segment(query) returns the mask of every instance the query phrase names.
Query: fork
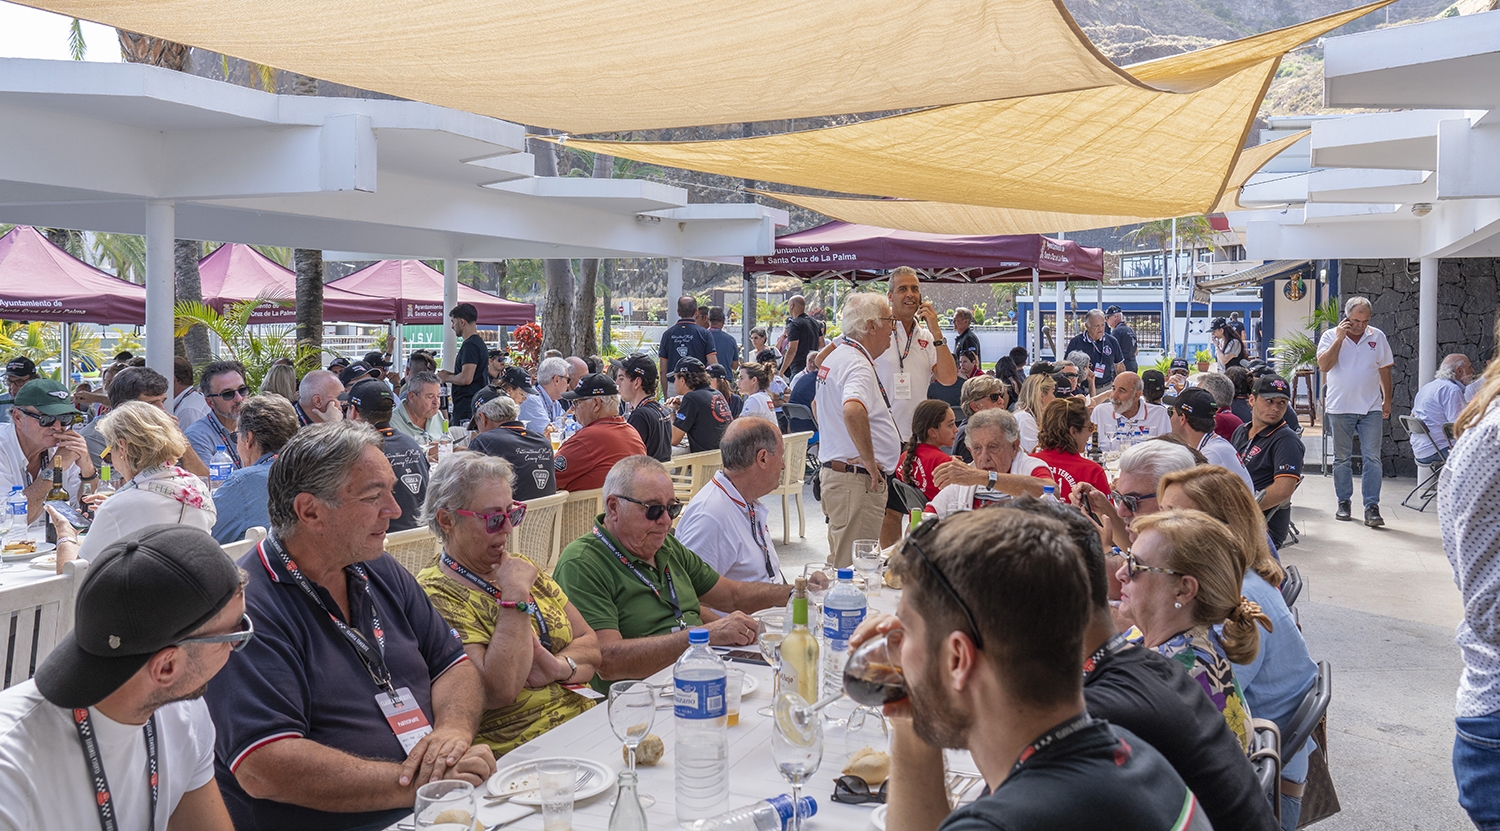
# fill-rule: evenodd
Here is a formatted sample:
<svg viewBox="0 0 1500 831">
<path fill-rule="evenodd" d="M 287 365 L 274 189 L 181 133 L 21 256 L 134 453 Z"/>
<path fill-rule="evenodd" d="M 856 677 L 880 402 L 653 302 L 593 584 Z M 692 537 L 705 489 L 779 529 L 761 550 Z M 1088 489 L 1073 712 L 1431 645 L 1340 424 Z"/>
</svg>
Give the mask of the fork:
<svg viewBox="0 0 1500 831">
<path fill-rule="evenodd" d="M 539 790 L 540 786 L 539 786 L 504 794 L 485 797 L 486 804 L 491 806 L 500 804 L 518 795 L 526 795 Z M 591 769 L 585 769 L 580 774 L 575 786 L 575 793 L 582 790 L 595 777 L 595 771 Z"/>
</svg>

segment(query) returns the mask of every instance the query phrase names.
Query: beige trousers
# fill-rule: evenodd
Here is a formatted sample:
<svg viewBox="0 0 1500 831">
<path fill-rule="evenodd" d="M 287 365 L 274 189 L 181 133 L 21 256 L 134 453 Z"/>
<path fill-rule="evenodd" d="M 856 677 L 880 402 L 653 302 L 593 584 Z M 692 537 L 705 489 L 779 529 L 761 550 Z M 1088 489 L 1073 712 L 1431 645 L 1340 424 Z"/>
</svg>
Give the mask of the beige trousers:
<svg viewBox="0 0 1500 831">
<path fill-rule="evenodd" d="M 880 490 L 872 492 L 868 489 L 870 478 L 866 473 L 838 472 L 825 468 L 820 471 L 821 503 L 829 522 L 828 532 L 831 561 L 837 568 L 849 568 L 852 564 L 852 548 L 854 541 L 862 539 L 878 540 L 887 502 L 886 485 L 883 481 Z"/>
</svg>

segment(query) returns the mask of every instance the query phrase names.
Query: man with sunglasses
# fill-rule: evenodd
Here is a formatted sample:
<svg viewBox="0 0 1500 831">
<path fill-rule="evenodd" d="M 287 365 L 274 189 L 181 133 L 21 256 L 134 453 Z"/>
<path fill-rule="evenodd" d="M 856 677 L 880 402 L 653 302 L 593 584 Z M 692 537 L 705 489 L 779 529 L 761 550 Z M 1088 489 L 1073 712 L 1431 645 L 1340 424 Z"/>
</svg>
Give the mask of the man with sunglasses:
<svg viewBox="0 0 1500 831">
<path fill-rule="evenodd" d="M 28 357 L 21 355 L 11 359 L 6 363 L 4 377 L 6 389 L 6 393 L 0 397 L 0 424 L 9 419 L 9 411 L 14 405 L 14 397 L 25 384 L 39 377 L 35 363 Z"/>
<path fill-rule="evenodd" d="M 233 829 L 212 770 L 214 727 L 202 697 L 206 683 L 254 636 L 253 626 L 245 611 L 243 574 L 204 531 L 180 525 L 153 525 L 111 544 L 92 564 L 79 587 L 75 626 L 39 665 L 35 677 L 0 693 L 0 828 L 33 831 L 72 831 L 98 827 L 130 829 L 188 828 L 221 831 Z"/>
<path fill-rule="evenodd" d="M 81 481 L 94 481 L 99 473 L 90 459 L 86 440 L 71 428 L 82 419 L 82 414 L 74 407 L 67 387 L 49 379 L 38 379 L 26 383 L 16 394 L 11 424 L 0 424 L 0 489 L 9 494 L 11 487 L 20 485 L 28 501 L 28 521 L 35 521 L 41 514 L 43 501 L 51 486 L 50 476 L 54 466 L 54 456 L 60 457 L 63 470 L 63 486 L 69 495 L 69 503 L 77 508 Z"/>
<path fill-rule="evenodd" d="M 560 446 L 553 457 L 557 489 L 574 491 L 600 488 L 614 464 L 630 456 L 646 454 L 646 450 L 638 432 L 620 416 L 620 397 L 618 387 L 607 375 L 589 374 L 582 378 L 575 389 L 562 395 L 562 401 L 571 403 L 573 416 L 582 427 Z"/>
<path fill-rule="evenodd" d="M 235 433 L 238 428 L 238 413 L 244 401 L 252 392 L 245 382 L 243 365 L 236 361 L 217 361 L 206 365 L 201 374 L 200 387 L 210 407 L 210 414 L 184 429 L 184 434 L 201 460 L 212 460 L 218 446 L 223 446 L 233 462 L 234 470 L 243 467 L 243 460 L 239 458 Z"/>
</svg>

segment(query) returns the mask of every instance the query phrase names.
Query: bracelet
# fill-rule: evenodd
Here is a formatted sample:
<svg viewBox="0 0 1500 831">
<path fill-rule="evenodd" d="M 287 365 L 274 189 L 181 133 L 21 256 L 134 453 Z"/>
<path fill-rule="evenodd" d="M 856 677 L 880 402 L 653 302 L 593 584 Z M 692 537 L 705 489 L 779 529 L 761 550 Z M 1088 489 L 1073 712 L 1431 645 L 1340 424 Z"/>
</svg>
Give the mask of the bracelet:
<svg viewBox="0 0 1500 831">
<path fill-rule="evenodd" d="M 503 608 L 512 608 L 524 614 L 529 614 L 531 610 L 531 604 L 526 601 L 510 601 L 498 600 L 498 605 Z"/>
<path fill-rule="evenodd" d="M 99 476 L 97 468 L 93 475 L 86 477 L 80 477 L 80 482 L 87 481 L 92 481 L 98 478 Z"/>
</svg>

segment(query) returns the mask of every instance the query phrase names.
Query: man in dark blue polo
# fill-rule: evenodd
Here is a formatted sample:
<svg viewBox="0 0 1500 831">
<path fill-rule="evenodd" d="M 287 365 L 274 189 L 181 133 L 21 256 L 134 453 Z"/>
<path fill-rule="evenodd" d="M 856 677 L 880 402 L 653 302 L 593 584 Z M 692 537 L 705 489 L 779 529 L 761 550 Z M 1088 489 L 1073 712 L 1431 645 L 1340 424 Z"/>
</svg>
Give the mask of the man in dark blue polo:
<svg viewBox="0 0 1500 831">
<path fill-rule="evenodd" d="M 1084 331 L 1075 336 L 1068 343 L 1065 354 L 1081 351 L 1089 355 L 1092 367 L 1079 367 L 1082 373 L 1092 372 L 1096 390 L 1111 386 L 1116 373 L 1126 371 L 1122 349 L 1113 335 L 1108 332 L 1104 313 L 1097 309 L 1088 311 Z"/>
<path fill-rule="evenodd" d="M 676 323 L 664 331 L 659 345 L 660 377 L 664 378 L 676 370 L 677 362 L 684 357 L 695 358 L 706 366 L 718 363 L 718 356 L 713 338 L 707 329 L 697 324 L 694 319 L 697 309 L 697 302 L 693 297 L 685 295 L 678 300 L 677 307 L 678 319 Z"/>
<path fill-rule="evenodd" d="M 216 730 L 216 778 L 236 827 L 293 831 L 382 829 L 410 813 L 418 786 L 441 779 L 461 779 L 480 786 L 496 769 L 488 746 L 473 743 L 484 701 L 482 680 L 449 625 L 439 616 L 411 575 L 382 550 L 387 526 L 400 510 L 392 494 L 396 476 L 381 449 L 381 435 L 367 425 L 348 421 L 304 427 L 279 453 L 268 480 L 271 535 L 238 562 L 250 577 L 245 591 L 247 613 L 256 623 L 256 638 L 208 686 L 206 697 Z"/>
<path fill-rule="evenodd" d="M 1301 439 L 1284 421 L 1290 395 L 1289 384 L 1282 378 L 1271 373 L 1256 380 L 1250 400 L 1252 420 L 1236 429 L 1231 441 L 1251 478 L 1257 500 L 1263 511 L 1268 511 L 1288 502 L 1300 483 L 1305 449 Z M 1289 510 L 1282 510 L 1268 518 L 1268 530 L 1278 548 L 1286 539 L 1291 521 Z"/>
</svg>

